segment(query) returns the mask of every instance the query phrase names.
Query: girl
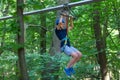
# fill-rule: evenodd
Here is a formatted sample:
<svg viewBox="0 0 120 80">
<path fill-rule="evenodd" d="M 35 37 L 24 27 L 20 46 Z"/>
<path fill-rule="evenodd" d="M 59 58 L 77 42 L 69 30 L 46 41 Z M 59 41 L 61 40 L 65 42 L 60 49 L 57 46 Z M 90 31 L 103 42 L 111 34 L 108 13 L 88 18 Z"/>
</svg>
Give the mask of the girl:
<svg viewBox="0 0 120 80">
<path fill-rule="evenodd" d="M 69 30 L 73 29 L 74 25 L 73 24 L 73 17 L 71 16 L 68 16 L 66 11 L 62 11 L 60 16 L 56 21 L 56 27 L 55 32 L 57 36 L 61 42 L 60 49 L 61 47 L 61 51 L 62 51 L 67 55 L 71 56 L 72 57 L 70 61 L 68 63 L 65 69 L 64 68 L 64 73 L 65 71 L 66 75 L 70 77 L 71 75 L 75 73 L 74 68 L 73 70 L 73 65 L 81 58 L 82 54 L 82 53 L 72 46 L 71 47 L 70 41 L 67 35 L 67 34 Z M 68 18 L 70 17 L 70 26 L 68 26 Z"/>
</svg>

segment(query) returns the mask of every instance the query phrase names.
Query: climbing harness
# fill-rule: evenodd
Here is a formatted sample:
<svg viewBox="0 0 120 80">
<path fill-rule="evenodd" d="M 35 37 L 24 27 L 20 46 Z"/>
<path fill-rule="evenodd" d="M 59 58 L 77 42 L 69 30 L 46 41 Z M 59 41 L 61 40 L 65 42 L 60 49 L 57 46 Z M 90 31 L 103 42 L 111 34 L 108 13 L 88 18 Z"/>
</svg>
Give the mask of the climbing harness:
<svg viewBox="0 0 120 80">
<path fill-rule="evenodd" d="M 67 44 L 68 37 L 67 36 L 60 41 L 63 42 L 64 40 L 64 45 L 62 46 L 61 51 L 63 52 Z"/>
</svg>

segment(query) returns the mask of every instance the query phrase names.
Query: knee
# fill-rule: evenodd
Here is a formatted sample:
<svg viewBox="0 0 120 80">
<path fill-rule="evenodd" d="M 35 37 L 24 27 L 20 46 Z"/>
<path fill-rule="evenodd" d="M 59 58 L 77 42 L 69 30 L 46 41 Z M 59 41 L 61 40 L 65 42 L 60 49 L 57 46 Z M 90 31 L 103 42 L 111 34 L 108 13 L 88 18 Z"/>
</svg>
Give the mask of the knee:
<svg viewBox="0 0 120 80">
<path fill-rule="evenodd" d="M 82 57 L 82 53 L 80 52 L 78 53 L 80 58 Z"/>
<path fill-rule="evenodd" d="M 72 56 L 73 58 L 78 59 L 79 56 L 77 55 L 79 54 L 73 53 Z"/>
<path fill-rule="evenodd" d="M 83 55 L 79 52 L 80 53 L 74 53 L 73 52 L 72 57 L 76 59 L 80 59 L 82 56 Z"/>
<path fill-rule="evenodd" d="M 82 53 L 80 52 L 76 53 L 78 54 L 78 58 L 79 60 L 82 56 Z"/>
</svg>

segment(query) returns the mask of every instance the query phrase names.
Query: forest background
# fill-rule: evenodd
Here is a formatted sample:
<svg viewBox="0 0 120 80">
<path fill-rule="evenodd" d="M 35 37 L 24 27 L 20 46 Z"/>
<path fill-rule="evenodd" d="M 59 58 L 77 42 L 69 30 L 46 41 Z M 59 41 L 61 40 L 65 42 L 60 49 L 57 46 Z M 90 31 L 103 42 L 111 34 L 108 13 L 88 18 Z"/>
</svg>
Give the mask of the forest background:
<svg viewBox="0 0 120 80">
<path fill-rule="evenodd" d="M 23 0 L 1 0 L 0 3 L 0 17 L 11 15 L 15 17 L 15 18 L 3 20 L 0 20 L 0 80 L 67 80 L 67 78 L 64 73 L 63 69 L 70 58 L 64 54 L 60 52 L 59 45 L 59 41 L 56 37 L 54 33 L 55 25 L 55 21 L 58 15 L 58 11 L 53 11 L 37 14 L 26 16 L 21 15 L 22 11 L 27 12 L 35 10 L 38 10 L 51 7 L 70 2 L 76 2 L 81 0 L 70 0 L 72 1 L 66 0 L 24 0 L 24 5 L 23 3 L 22 5 Z M 71 41 L 71 44 L 77 48 L 81 51 L 83 55 L 81 59 L 75 67 L 76 72 L 74 80 L 88 80 L 86 79 L 95 80 L 119 80 L 120 78 L 120 22 L 120 1 L 118 0 L 106 0 L 108 1 L 103 1 L 90 4 L 73 7 L 72 6 L 71 10 L 76 18 L 76 20 L 74 20 L 74 29 L 68 33 Z"/>
</svg>

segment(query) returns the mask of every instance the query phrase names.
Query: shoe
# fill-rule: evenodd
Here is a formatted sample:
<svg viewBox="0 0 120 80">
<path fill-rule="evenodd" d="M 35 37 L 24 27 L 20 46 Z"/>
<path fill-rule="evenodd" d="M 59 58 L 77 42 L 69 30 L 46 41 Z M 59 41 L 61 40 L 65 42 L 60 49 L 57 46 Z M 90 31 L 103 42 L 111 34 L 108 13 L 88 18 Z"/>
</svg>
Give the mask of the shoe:
<svg viewBox="0 0 120 80">
<path fill-rule="evenodd" d="M 69 69 L 70 73 L 75 74 L 75 72 L 73 68 L 74 67 L 70 67 Z"/>
<path fill-rule="evenodd" d="M 68 77 L 71 77 L 70 70 L 70 68 L 65 68 L 64 71 Z"/>
</svg>

